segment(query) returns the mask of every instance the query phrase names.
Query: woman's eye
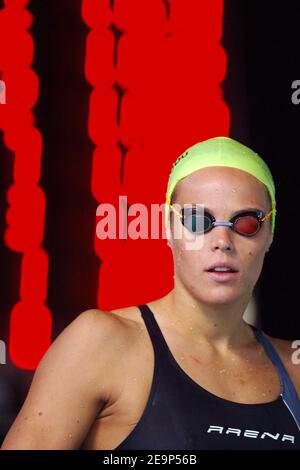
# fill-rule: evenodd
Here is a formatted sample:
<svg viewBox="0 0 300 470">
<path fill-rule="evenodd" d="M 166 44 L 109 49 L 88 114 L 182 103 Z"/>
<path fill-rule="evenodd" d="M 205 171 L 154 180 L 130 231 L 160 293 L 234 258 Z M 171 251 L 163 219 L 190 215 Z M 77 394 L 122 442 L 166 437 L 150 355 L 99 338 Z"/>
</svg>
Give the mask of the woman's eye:
<svg viewBox="0 0 300 470">
<path fill-rule="evenodd" d="M 260 225 L 258 218 L 252 215 L 246 215 L 241 217 L 236 220 L 235 225 L 236 228 L 240 233 L 249 234 L 249 235 L 255 233 L 258 229 Z"/>
<path fill-rule="evenodd" d="M 207 230 L 209 228 L 210 224 L 210 219 L 207 217 L 202 215 L 196 214 L 191 214 L 185 218 L 185 222 L 184 224 L 187 229 L 192 232 L 195 232 L 200 233 Z"/>
</svg>

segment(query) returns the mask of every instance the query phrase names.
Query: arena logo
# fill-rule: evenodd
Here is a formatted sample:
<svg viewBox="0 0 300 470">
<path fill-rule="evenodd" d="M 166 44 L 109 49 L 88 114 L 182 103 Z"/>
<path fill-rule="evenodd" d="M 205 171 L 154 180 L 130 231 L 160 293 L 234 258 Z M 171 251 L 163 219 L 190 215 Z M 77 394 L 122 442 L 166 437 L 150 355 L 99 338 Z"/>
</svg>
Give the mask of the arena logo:
<svg viewBox="0 0 300 470">
<path fill-rule="evenodd" d="M 4 341 L 0 340 L 0 365 L 5 365 L 6 363 L 6 345 Z"/>
<path fill-rule="evenodd" d="M 6 86 L 4 81 L 0 80 L 0 104 L 6 104 Z"/>
<path fill-rule="evenodd" d="M 206 432 L 209 433 L 216 432 L 220 434 L 233 435 L 237 437 L 242 437 L 258 439 L 270 439 L 282 441 L 282 442 L 287 441 L 294 445 L 295 442 L 295 436 L 291 435 L 276 433 L 277 434 L 272 434 L 268 432 L 264 432 L 253 430 L 244 430 L 237 428 L 233 428 L 214 425 L 210 425 Z"/>
<path fill-rule="evenodd" d="M 160 228 L 162 231 L 161 216 L 165 211 L 165 204 L 151 204 L 150 217 L 148 207 L 142 203 L 136 203 L 132 204 L 128 207 L 126 195 L 119 195 L 119 204 L 117 208 L 112 204 L 108 203 L 102 203 L 97 207 L 96 216 L 101 218 L 96 227 L 96 235 L 100 240 L 113 239 L 125 239 L 129 238 L 134 240 L 141 239 L 155 239 L 166 238 L 165 232 L 160 233 Z M 185 239 L 185 248 L 188 250 L 197 250 L 202 248 L 204 242 L 202 234 L 196 234 L 188 231 L 176 217 L 177 222 L 174 224 L 173 239 Z M 179 212 L 182 207 L 186 210 L 192 209 L 197 211 L 198 216 L 204 215 L 204 204 L 185 204 L 182 206 L 176 203 L 172 207 Z M 204 227 L 204 218 L 199 217 L 200 222 L 196 222 L 201 231 Z M 149 219 L 150 221 L 150 229 L 151 233 L 149 235 Z M 117 224 L 118 226 L 118 234 L 117 231 Z"/>
<path fill-rule="evenodd" d="M 184 158 L 188 156 L 189 152 L 188 149 L 187 151 L 183 153 L 183 154 L 179 156 L 172 166 L 172 169 Z"/>
</svg>

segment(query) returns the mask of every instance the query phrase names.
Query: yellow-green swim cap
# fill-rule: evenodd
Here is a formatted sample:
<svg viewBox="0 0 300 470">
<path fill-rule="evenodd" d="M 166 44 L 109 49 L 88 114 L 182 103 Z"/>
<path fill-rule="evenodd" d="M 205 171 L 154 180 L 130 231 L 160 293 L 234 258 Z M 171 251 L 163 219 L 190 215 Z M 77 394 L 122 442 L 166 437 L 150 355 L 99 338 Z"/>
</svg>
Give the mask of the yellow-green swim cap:
<svg viewBox="0 0 300 470">
<path fill-rule="evenodd" d="M 193 172 L 202 168 L 213 166 L 222 166 L 236 168 L 249 173 L 265 185 L 270 196 L 273 211 L 271 217 L 271 224 L 272 233 L 274 233 L 276 212 L 275 187 L 274 181 L 269 167 L 261 157 L 251 149 L 235 140 L 228 137 L 215 137 L 195 144 L 189 148 L 174 162 L 169 178 L 166 196 L 165 213 L 165 218 L 166 230 L 168 228 L 171 197 L 176 186 L 179 181 Z"/>
</svg>

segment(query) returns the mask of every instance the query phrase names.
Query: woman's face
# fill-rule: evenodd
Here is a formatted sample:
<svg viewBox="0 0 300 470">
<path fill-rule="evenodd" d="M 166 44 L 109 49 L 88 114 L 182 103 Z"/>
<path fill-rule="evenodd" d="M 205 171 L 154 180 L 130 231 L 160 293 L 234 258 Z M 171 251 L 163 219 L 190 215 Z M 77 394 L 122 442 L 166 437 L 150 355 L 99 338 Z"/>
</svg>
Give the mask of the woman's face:
<svg viewBox="0 0 300 470">
<path fill-rule="evenodd" d="M 182 225 L 179 218 L 172 214 L 171 223 L 171 234 L 170 245 L 173 252 L 175 277 L 175 287 L 178 281 L 193 297 L 201 302 L 219 304 L 229 303 L 249 298 L 260 275 L 262 268 L 265 254 L 272 242 L 271 223 L 271 217 L 264 222 L 259 232 L 252 237 L 245 237 L 224 226 L 218 226 L 203 235 L 203 245 L 198 249 L 186 250 L 187 242 L 191 243 L 191 236 L 184 227 L 182 231 L 183 235 L 180 239 L 173 237 L 175 224 Z M 177 185 L 172 202 L 182 205 L 189 204 L 203 204 L 205 209 L 218 220 L 227 221 L 238 211 L 252 207 L 268 212 L 271 208 L 266 188 L 253 176 L 243 171 L 237 169 L 224 167 L 209 167 L 197 171 L 186 177 Z M 226 282 L 214 279 L 206 270 L 214 263 L 227 262 L 233 265 L 239 271 Z"/>
</svg>

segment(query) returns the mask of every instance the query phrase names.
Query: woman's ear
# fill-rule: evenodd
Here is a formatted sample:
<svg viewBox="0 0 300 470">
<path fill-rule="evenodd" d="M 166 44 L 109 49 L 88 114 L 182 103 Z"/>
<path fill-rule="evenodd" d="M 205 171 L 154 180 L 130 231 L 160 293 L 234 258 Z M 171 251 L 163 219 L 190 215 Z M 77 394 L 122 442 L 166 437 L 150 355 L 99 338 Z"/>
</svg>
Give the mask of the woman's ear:
<svg viewBox="0 0 300 470">
<path fill-rule="evenodd" d="M 172 251 L 173 247 L 173 238 L 171 228 L 171 224 L 173 223 L 172 216 L 173 215 L 169 214 L 169 219 L 167 225 L 166 223 L 167 227 L 165 229 L 167 245 Z"/>
<path fill-rule="evenodd" d="M 166 238 L 168 247 L 171 249 L 173 248 L 172 239 L 170 228 L 170 223 L 169 223 L 166 229 Z"/>
<path fill-rule="evenodd" d="M 273 234 L 272 234 L 270 239 L 267 245 L 266 249 L 266 253 L 269 252 L 271 246 L 273 241 Z"/>
</svg>

